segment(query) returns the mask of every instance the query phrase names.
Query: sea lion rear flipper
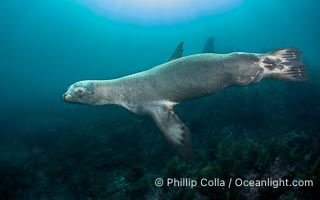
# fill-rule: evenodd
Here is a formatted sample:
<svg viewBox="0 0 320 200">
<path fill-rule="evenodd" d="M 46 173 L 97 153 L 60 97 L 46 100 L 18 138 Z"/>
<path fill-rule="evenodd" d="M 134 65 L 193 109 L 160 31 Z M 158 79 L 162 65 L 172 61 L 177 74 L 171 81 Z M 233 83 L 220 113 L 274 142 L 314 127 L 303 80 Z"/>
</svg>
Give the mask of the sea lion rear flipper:
<svg viewBox="0 0 320 200">
<path fill-rule="evenodd" d="M 183 51 L 183 46 L 184 42 L 180 42 L 178 46 L 177 46 L 175 50 L 171 56 L 168 60 L 169 61 L 171 61 L 182 57 Z"/>
<path fill-rule="evenodd" d="M 214 46 L 214 42 L 215 38 L 214 36 L 210 36 L 207 41 L 203 49 L 203 53 L 215 53 Z"/>
<path fill-rule="evenodd" d="M 264 76 L 273 79 L 285 81 L 306 81 L 310 79 L 307 73 L 307 67 L 302 63 L 301 52 L 300 50 L 292 48 L 283 48 L 285 49 L 280 49 L 272 51 L 266 54 L 259 55 L 260 61 L 260 65 L 263 69 L 264 73 Z"/>
<path fill-rule="evenodd" d="M 191 135 L 189 130 L 187 126 L 183 124 L 183 123 L 175 113 L 173 110 L 168 108 L 164 106 L 158 106 L 153 108 L 151 112 L 151 116 L 163 134 L 166 139 L 185 160 L 189 162 L 193 162 L 193 150 L 191 142 Z"/>
</svg>

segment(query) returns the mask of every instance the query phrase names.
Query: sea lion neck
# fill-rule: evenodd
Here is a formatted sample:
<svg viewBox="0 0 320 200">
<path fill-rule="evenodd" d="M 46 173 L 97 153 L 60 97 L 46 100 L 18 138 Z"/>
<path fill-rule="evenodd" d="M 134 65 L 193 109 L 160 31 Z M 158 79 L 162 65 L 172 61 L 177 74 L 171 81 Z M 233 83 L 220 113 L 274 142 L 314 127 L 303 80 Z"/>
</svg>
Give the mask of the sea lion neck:
<svg viewBox="0 0 320 200">
<path fill-rule="evenodd" d="M 96 96 L 99 100 L 98 102 L 97 100 L 97 105 L 117 104 L 120 104 L 124 92 L 121 86 L 120 81 L 119 79 L 115 79 L 111 80 L 95 80 L 93 81 L 95 88 L 95 92 Z"/>
</svg>

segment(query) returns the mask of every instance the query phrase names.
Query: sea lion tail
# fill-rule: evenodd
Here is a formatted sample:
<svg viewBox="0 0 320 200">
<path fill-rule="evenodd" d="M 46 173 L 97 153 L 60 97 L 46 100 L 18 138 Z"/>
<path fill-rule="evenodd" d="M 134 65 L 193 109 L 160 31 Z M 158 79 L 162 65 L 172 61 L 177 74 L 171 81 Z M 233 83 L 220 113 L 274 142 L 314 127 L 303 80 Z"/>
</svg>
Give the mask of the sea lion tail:
<svg viewBox="0 0 320 200">
<path fill-rule="evenodd" d="M 266 78 L 268 78 L 286 81 L 294 81 L 298 82 L 310 80 L 307 74 L 307 67 L 302 63 L 301 52 L 300 50 L 292 48 L 286 48 L 284 49 L 280 49 L 264 54 L 260 57 L 260 65 L 264 70 L 264 74 Z"/>
</svg>

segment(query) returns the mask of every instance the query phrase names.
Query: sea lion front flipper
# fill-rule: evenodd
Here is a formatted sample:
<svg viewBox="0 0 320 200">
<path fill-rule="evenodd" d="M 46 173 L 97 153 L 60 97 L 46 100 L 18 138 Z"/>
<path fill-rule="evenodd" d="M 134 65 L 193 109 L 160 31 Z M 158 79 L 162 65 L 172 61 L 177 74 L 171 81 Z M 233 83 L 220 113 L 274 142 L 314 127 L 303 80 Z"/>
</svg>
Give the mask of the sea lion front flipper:
<svg viewBox="0 0 320 200">
<path fill-rule="evenodd" d="M 182 57 L 183 53 L 183 46 L 184 42 L 180 42 L 171 56 L 168 60 L 169 61 L 171 61 Z"/>
<path fill-rule="evenodd" d="M 214 46 L 214 42 L 215 38 L 214 36 L 210 36 L 207 40 L 207 41 L 203 49 L 203 53 L 215 53 Z"/>
<path fill-rule="evenodd" d="M 187 126 L 183 124 L 183 123 L 175 113 L 173 110 L 168 108 L 164 106 L 156 106 L 151 109 L 150 114 L 154 121 L 157 125 L 163 134 L 166 139 L 185 160 L 189 162 L 193 162 L 193 148 L 191 142 L 191 135 L 189 130 Z"/>
</svg>

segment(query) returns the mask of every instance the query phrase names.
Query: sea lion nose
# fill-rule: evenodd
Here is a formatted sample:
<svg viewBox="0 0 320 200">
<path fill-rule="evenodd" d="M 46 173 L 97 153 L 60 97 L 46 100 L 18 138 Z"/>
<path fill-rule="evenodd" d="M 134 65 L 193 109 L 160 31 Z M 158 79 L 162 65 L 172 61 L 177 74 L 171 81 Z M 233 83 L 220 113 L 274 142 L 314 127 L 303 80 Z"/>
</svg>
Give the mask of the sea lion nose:
<svg viewBox="0 0 320 200">
<path fill-rule="evenodd" d="M 68 97 L 70 97 L 70 95 L 66 94 L 65 93 L 62 97 L 64 101 L 68 101 Z"/>
</svg>

